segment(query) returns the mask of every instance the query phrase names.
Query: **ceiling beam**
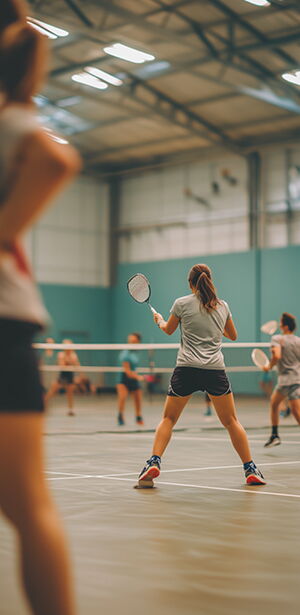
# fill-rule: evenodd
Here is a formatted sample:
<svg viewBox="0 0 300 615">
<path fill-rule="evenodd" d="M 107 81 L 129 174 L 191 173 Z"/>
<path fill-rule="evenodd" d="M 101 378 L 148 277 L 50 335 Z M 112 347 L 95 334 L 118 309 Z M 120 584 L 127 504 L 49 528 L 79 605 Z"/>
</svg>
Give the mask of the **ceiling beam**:
<svg viewBox="0 0 300 615">
<path fill-rule="evenodd" d="M 259 40 L 264 43 L 268 42 L 268 37 L 245 19 L 238 13 L 233 10 L 221 0 L 211 0 L 211 4 L 217 8 L 234 22 L 253 36 Z M 271 49 L 276 55 L 286 62 L 294 61 L 294 58 L 291 58 L 286 52 L 281 50 L 280 48 L 275 47 Z"/>
<path fill-rule="evenodd" d="M 64 0 L 65 3 L 79 19 L 81 23 L 90 28 L 94 28 L 94 24 L 86 15 L 74 0 Z"/>
</svg>

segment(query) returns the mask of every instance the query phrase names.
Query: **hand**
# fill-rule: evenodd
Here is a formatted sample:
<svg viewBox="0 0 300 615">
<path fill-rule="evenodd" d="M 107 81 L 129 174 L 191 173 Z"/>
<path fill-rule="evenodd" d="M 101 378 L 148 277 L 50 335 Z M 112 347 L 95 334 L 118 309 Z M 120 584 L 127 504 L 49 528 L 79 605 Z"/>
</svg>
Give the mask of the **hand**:
<svg viewBox="0 0 300 615">
<path fill-rule="evenodd" d="M 156 312 L 153 315 L 154 322 L 157 324 L 159 323 L 159 321 L 163 319 L 162 315 L 160 313 Z"/>
<path fill-rule="evenodd" d="M 269 372 L 271 368 L 270 369 L 270 365 L 266 365 L 268 366 L 265 366 L 261 369 L 265 372 Z"/>
</svg>

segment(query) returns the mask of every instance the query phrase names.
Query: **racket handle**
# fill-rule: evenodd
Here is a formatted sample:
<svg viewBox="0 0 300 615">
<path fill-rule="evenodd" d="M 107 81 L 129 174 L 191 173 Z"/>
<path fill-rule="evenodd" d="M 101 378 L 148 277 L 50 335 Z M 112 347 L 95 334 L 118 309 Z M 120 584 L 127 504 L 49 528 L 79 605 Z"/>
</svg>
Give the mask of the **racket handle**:
<svg viewBox="0 0 300 615">
<path fill-rule="evenodd" d="M 151 308 L 152 313 L 155 314 L 158 312 L 149 304 L 148 303 L 150 310 Z"/>
</svg>

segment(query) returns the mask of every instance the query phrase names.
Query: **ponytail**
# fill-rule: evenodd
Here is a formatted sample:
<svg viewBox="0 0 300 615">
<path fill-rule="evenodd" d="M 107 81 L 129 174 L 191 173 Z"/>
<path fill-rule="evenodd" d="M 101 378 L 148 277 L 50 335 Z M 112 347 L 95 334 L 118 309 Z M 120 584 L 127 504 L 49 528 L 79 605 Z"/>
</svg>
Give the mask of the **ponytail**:
<svg viewBox="0 0 300 615">
<path fill-rule="evenodd" d="M 27 9 L 26 5 L 24 1 L 20 2 L 19 0 L 1 0 L 0 21 L 0 36 L 7 27 L 16 22 L 21 20 L 25 23 L 26 21 Z"/>
<path fill-rule="evenodd" d="M 208 311 L 210 311 L 217 308 L 217 306 L 220 302 L 217 296 L 215 287 L 212 281 L 211 272 L 208 266 L 204 264 L 198 264 L 194 265 L 190 271 L 188 279 L 191 286 L 196 289 L 196 295 L 199 300 L 201 305 Z"/>
</svg>

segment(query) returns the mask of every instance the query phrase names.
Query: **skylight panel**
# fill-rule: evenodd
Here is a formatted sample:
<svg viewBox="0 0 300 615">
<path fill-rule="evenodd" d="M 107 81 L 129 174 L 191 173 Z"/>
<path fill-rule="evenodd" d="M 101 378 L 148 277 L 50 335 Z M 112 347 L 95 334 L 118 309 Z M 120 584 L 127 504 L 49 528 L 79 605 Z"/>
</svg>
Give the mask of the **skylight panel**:
<svg viewBox="0 0 300 615">
<path fill-rule="evenodd" d="M 120 79 L 104 71 L 94 67 L 86 67 L 85 70 L 88 73 L 110 84 L 115 86 L 119 86 L 123 85 L 123 81 Z"/>
<path fill-rule="evenodd" d="M 254 5 L 263 7 L 266 6 L 270 6 L 270 2 L 267 0 L 245 0 L 245 1 Z"/>
<path fill-rule="evenodd" d="M 27 20 L 34 26 L 38 26 L 47 32 L 53 34 L 55 38 L 58 37 L 65 37 L 69 35 L 69 32 L 63 29 L 58 27 L 36 19 L 32 17 L 31 17 Z"/>
<path fill-rule="evenodd" d="M 114 45 L 108 46 L 104 48 L 104 52 L 115 57 L 131 62 L 138 64 L 142 64 L 142 63 L 154 60 L 155 56 L 133 48 L 125 45 L 121 43 L 115 43 Z"/>
<path fill-rule="evenodd" d="M 284 73 L 282 74 L 282 78 L 287 81 L 293 84 L 298 85 L 300 86 L 300 70 L 296 70 L 298 71 Z"/>
<path fill-rule="evenodd" d="M 72 80 L 78 83 L 92 87 L 97 89 L 104 90 L 108 88 L 108 85 L 99 79 L 95 77 L 84 72 L 83 73 L 79 73 L 72 75 Z"/>
</svg>

